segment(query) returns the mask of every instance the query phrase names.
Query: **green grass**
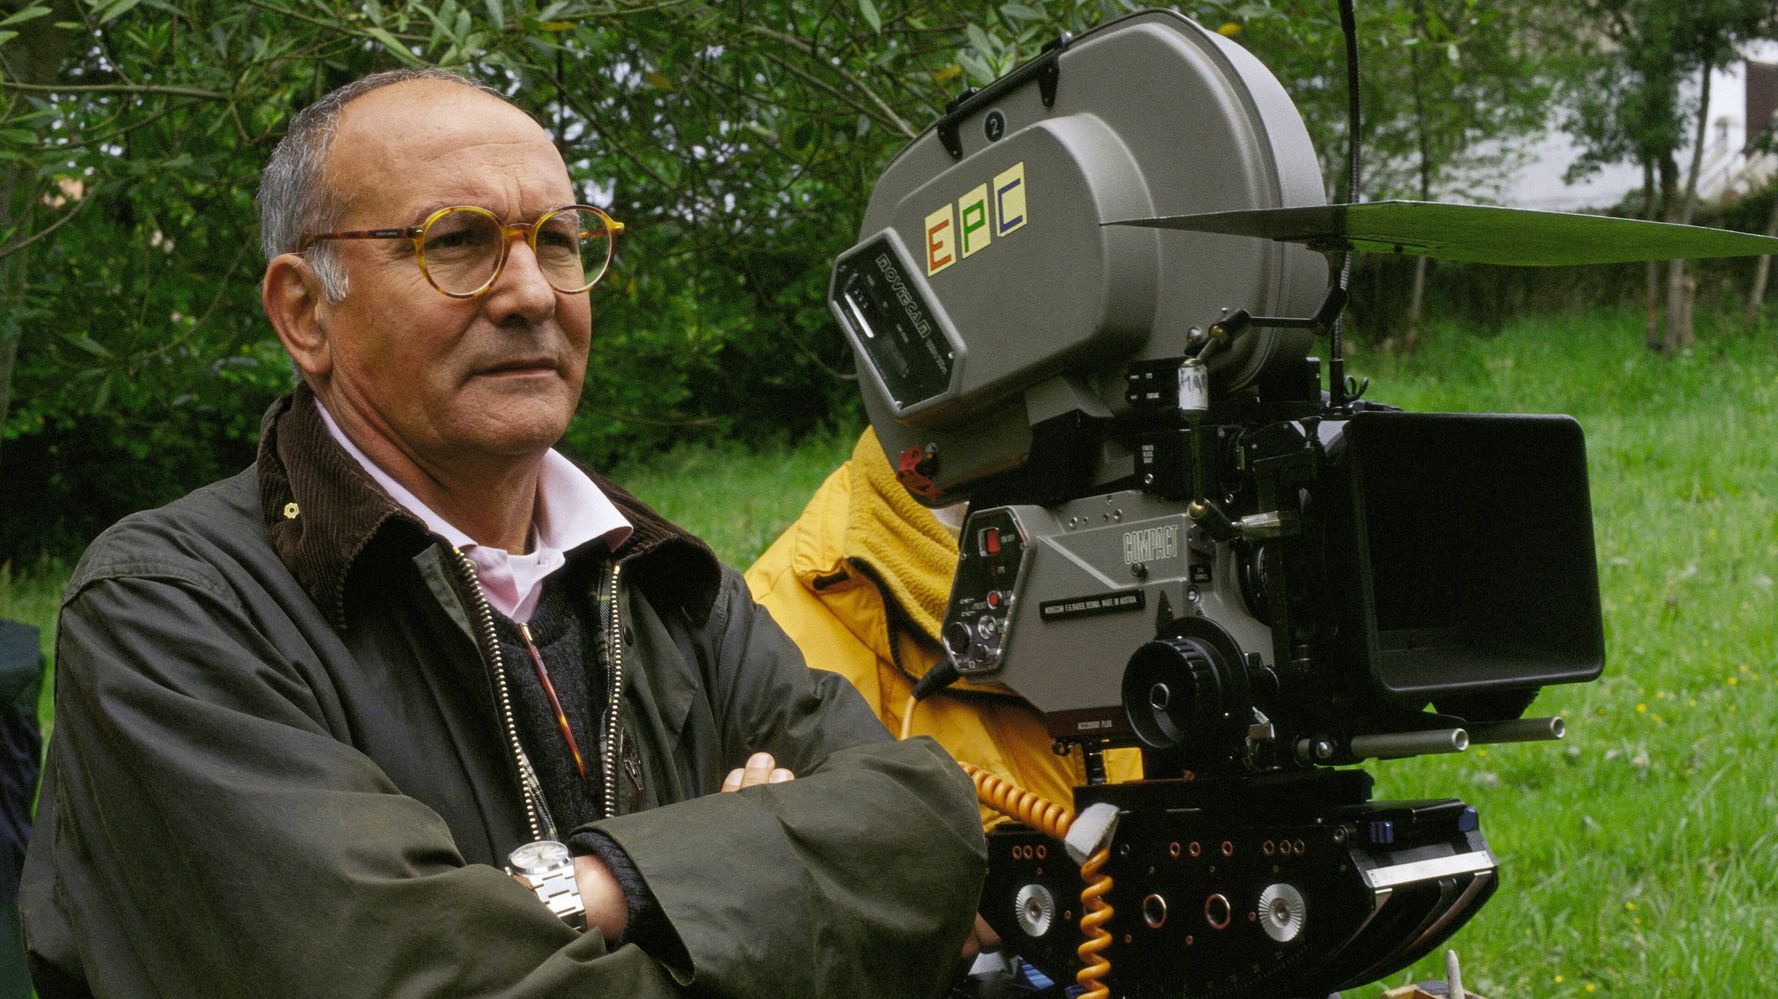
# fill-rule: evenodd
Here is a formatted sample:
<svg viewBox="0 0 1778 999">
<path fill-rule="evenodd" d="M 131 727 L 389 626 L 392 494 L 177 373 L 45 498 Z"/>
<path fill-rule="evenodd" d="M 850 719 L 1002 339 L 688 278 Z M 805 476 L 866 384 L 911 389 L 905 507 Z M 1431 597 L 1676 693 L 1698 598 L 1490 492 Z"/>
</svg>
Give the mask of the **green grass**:
<svg viewBox="0 0 1778 999">
<path fill-rule="evenodd" d="M 46 662 L 50 662 L 53 656 L 55 618 L 59 607 L 62 589 L 73 565 L 44 560 L 21 570 L 9 562 L 0 564 L 0 619 L 20 621 L 38 627 L 40 645 Z M 52 683 L 46 674 L 38 699 L 38 716 L 42 731 L 48 732 L 53 718 Z"/>
<path fill-rule="evenodd" d="M 813 434 L 798 445 L 773 444 L 753 451 L 736 444 L 713 447 L 682 447 L 631 462 L 612 470 L 612 478 L 676 523 L 705 539 L 725 562 L 743 569 L 802 512 L 815 488 L 853 451 L 859 428 Z"/>
<path fill-rule="evenodd" d="M 1360 358 L 1354 367 L 1372 376 L 1375 396 L 1419 409 L 1569 412 L 1586 430 L 1607 640 L 1607 673 L 1592 685 L 1546 689 L 1533 711 L 1568 718 L 1569 736 L 1564 744 L 1480 747 L 1463 756 L 1374 765 L 1379 793 L 1393 797 L 1460 796 L 1477 807 L 1503 870 L 1500 893 L 1451 944 L 1464 956 L 1466 986 L 1489 996 L 1692 996 L 1741 987 L 1770 973 L 1778 914 L 1778 785 L 1770 777 L 1778 693 L 1778 470 L 1772 443 L 1778 427 L 1778 340 L 1770 330 L 1757 339 L 1701 316 L 1700 347 L 1688 356 L 1663 360 L 1640 349 L 1640 317 L 1624 314 L 1523 322 L 1488 341 L 1443 330 L 1410 359 Z M 1427 961 L 1414 977 L 1432 977 L 1436 962 Z"/>
<path fill-rule="evenodd" d="M 1500 892 L 1455 939 L 1469 988 L 1495 999 L 1553 996 L 1687 997 L 1727 990 L 1755 994 L 1770 973 L 1778 930 L 1778 800 L 1773 731 L 1778 728 L 1778 585 L 1778 330 L 1755 337 L 1701 314 L 1698 349 L 1688 356 L 1661 359 L 1643 351 L 1640 315 L 1624 312 L 1526 320 L 1489 339 L 1435 327 L 1412 357 L 1356 355 L 1347 370 L 1372 378 L 1371 396 L 1419 410 L 1568 412 L 1586 429 L 1608 648 L 1606 675 L 1594 684 L 1547 689 L 1532 711 L 1565 716 L 1570 734 L 1562 744 L 1479 747 L 1462 756 L 1374 764 L 1379 795 L 1401 798 L 1459 796 L 1477 807 L 1503 870 Z M 646 456 L 611 471 L 614 477 L 680 524 L 707 537 L 726 560 L 743 566 L 795 517 L 815 487 L 851 450 L 850 432 L 814 437 L 799 447 L 684 449 Z M 37 623 L 48 630 L 65 564 L 48 563 L 0 575 L 0 614 Z M 1430 960 L 1388 984 L 1436 976 L 1443 962 Z"/>
</svg>

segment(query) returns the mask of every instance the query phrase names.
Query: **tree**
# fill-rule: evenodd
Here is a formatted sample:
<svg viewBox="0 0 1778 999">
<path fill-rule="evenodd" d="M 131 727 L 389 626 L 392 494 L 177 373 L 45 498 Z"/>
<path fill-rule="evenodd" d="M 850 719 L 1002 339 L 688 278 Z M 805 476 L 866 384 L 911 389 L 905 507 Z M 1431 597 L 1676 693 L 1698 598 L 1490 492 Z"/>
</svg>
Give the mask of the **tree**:
<svg viewBox="0 0 1778 999">
<path fill-rule="evenodd" d="M 1578 0 L 1575 10 L 1584 32 L 1595 34 L 1607 42 L 1581 64 L 1568 93 L 1575 107 L 1568 126 L 1584 149 L 1578 172 L 1607 163 L 1630 161 L 1641 165 L 1644 173 L 1644 218 L 1689 223 L 1696 204 L 1696 185 L 1707 121 L 1708 90 L 1711 73 L 1734 57 L 1736 43 L 1770 33 L 1778 15 L 1767 0 L 1704 0 L 1674 5 L 1661 0 Z M 1692 344 L 1691 297 L 1683 260 L 1668 264 L 1664 334 L 1657 263 L 1648 264 L 1648 315 L 1645 342 L 1651 350 L 1678 351 Z M 1698 100 L 1681 100 L 1681 80 L 1695 75 L 1702 81 Z M 1689 141 L 1692 155 L 1682 191 L 1678 155 Z"/>
<path fill-rule="evenodd" d="M 1701 92 L 1692 139 L 1692 151 L 1684 195 L 1675 221 L 1690 224 L 1695 210 L 1700 169 L 1708 121 L 1708 109 L 1712 73 L 1736 57 L 1736 46 L 1743 41 L 1764 36 L 1778 25 L 1778 13 L 1767 0 L 1713 0 L 1685 6 L 1691 17 L 1682 20 L 1678 48 L 1697 68 Z M 1669 351 L 1690 347 L 1694 338 L 1692 323 L 1693 282 L 1687 281 L 1684 260 L 1673 260 L 1669 268 L 1667 336 L 1664 346 Z"/>
<path fill-rule="evenodd" d="M 0 146 L 0 250 L 0 428 L 10 407 L 11 383 L 23 326 L 29 317 L 28 304 L 19 292 L 28 281 L 26 251 L 72 219 L 82 205 L 76 204 L 40 229 L 34 227 L 44 200 L 31 159 L 13 147 L 34 141 L 36 132 L 20 127 L 29 119 L 18 121 Z M 75 39 L 73 30 L 58 26 L 73 14 L 71 0 L 58 0 L 50 6 L 25 4 L 10 0 L 0 7 L 0 40 L 16 42 L 0 48 L 0 71 L 8 79 L 39 86 L 50 80 Z"/>
<path fill-rule="evenodd" d="M 1768 255 L 1757 258 L 1754 275 L 1751 281 L 1744 311 L 1744 323 L 1751 328 L 1757 325 L 1768 286 L 1772 257 Z M 1764 123 L 1764 130 L 1756 132 L 1763 123 L 1749 121 L 1748 152 L 1778 156 L 1778 119 Z M 1764 233 L 1769 237 L 1778 237 L 1778 175 L 1774 175 L 1768 188 L 1773 200 Z"/>
<path fill-rule="evenodd" d="M 1362 201 L 1401 197 L 1429 200 L 1450 197 L 1477 200 L 1519 160 L 1514 141 L 1545 129 L 1551 66 L 1550 54 L 1534 42 L 1546 34 L 1538 8 L 1505 0 L 1382 0 L 1357 6 L 1363 117 Z M 1303 113 L 1322 160 L 1331 198 L 1345 196 L 1347 113 L 1341 30 L 1334 4 L 1293 0 L 1237 36 L 1280 77 Z M 1416 262 L 1403 343 L 1410 347 L 1417 337 L 1428 263 L 1421 257 Z"/>
<path fill-rule="evenodd" d="M 1438 8 L 1426 0 L 1411 0 L 1411 32 L 1406 38 L 1412 104 L 1410 130 L 1415 141 L 1417 197 L 1426 202 L 1440 195 L 1439 187 L 1453 188 L 1456 174 L 1484 184 L 1489 172 L 1517 162 L 1508 150 L 1507 140 L 1540 132 L 1546 126 L 1545 109 L 1550 89 L 1546 70 L 1528 43 L 1536 9 L 1519 4 L 1464 0 Z M 1403 342 L 1410 350 L 1417 340 L 1429 260 L 1417 257 Z"/>
</svg>

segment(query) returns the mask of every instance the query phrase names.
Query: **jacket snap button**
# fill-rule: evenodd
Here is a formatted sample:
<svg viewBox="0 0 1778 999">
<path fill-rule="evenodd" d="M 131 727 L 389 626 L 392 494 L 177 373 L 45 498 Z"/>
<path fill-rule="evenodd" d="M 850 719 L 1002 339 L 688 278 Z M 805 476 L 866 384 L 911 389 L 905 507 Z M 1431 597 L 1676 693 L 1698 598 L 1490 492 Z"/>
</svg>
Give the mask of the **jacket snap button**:
<svg viewBox="0 0 1778 999">
<path fill-rule="evenodd" d="M 286 520 L 296 520 L 300 512 L 298 503 L 294 501 L 286 503 L 281 512 Z"/>
<path fill-rule="evenodd" d="M 623 630 L 623 640 L 626 646 L 634 644 L 634 638 L 632 629 L 626 625 Z"/>
</svg>

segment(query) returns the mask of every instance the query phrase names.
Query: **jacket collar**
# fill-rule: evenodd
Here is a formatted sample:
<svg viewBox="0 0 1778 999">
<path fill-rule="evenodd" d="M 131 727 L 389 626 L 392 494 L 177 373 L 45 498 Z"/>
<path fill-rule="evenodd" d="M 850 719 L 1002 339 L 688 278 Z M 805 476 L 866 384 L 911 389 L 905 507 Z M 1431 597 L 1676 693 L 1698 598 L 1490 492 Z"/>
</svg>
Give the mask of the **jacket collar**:
<svg viewBox="0 0 1778 999">
<path fill-rule="evenodd" d="M 935 642 L 942 627 L 958 557 L 957 537 L 898 482 L 873 431 L 867 429 L 861 436 L 847 465 L 850 484 L 844 551 L 868 567 L 878 582 L 922 635 Z"/>
<path fill-rule="evenodd" d="M 389 498 L 327 432 L 311 390 L 301 385 L 272 404 L 263 418 L 256 467 L 263 521 L 277 555 L 337 628 L 347 627 L 351 583 L 356 569 L 377 558 L 403 554 L 409 557 L 436 542 L 420 522 Z M 587 473 L 635 528 L 613 555 L 655 602 L 679 606 L 700 623 L 709 614 L 721 584 L 719 562 L 705 543 L 680 529 L 622 489 L 591 471 Z M 574 558 L 593 555 L 604 543 L 597 539 L 570 554 Z"/>
<path fill-rule="evenodd" d="M 857 441 L 851 457 L 826 480 L 789 532 L 789 571 L 809 592 L 836 597 L 868 582 L 876 587 L 891 612 L 925 641 L 937 644 L 957 562 L 956 536 L 897 482 L 874 433 L 868 427 Z M 856 620 L 855 634 L 886 657 L 890 654 L 879 624 Z"/>
<path fill-rule="evenodd" d="M 958 557 L 958 537 L 900 485 L 872 429 L 865 429 L 848 460 L 828 478 L 793 528 L 790 570 L 799 583 L 823 600 L 837 601 L 831 613 L 878 659 L 892 661 L 912 680 L 924 675 L 943 652 L 939 639 Z M 839 604 L 867 582 L 880 597 L 882 609 L 875 617 Z M 1020 698 L 1000 683 L 961 680 L 950 691 Z M 932 651 L 921 657 L 891 648 L 903 630 Z"/>
</svg>

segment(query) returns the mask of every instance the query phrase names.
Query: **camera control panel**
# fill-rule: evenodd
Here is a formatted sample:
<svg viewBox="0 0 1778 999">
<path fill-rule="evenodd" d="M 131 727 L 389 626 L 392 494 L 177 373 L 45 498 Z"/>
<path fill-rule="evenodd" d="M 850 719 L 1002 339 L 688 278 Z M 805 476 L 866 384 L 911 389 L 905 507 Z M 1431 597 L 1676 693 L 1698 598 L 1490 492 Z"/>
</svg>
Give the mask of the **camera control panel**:
<svg viewBox="0 0 1778 999">
<path fill-rule="evenodd" d="M 1027 549 L 1025 534 L 1010 508 L 997 508 L 971 514 L 960 537 L 960 557 L 942 637 L 960 672 L 965 675 L 987 673 L 998 669 L 1004 658 L 1007 627 L 1015 600 L 1014 592 Z"/>
</svg>

